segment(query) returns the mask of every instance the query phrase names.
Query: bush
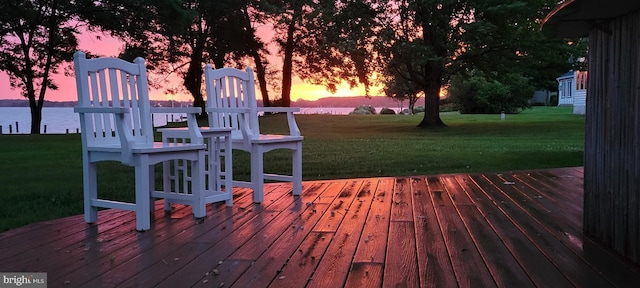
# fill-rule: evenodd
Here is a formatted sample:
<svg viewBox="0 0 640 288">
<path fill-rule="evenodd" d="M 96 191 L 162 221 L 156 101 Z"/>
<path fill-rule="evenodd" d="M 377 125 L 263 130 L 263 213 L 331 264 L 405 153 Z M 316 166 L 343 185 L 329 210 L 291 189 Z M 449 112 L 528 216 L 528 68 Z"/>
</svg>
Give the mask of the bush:
<svg viewBox="0 0 640 288">
<path fill-rule="evenodd" d="M 380 112 L 381 116 L 382 114 L 389 115 L 395 115 L 396 113 L 395 111 L 387 107 L 383 107 Z"/>
<path fill-rule="evenodd" d="M 357 115 L 370 114 L 376 114 L 376 112 L 375 108 L 369 105 L 361 105 L 357 107 L 356 106 L 353 111 L 348 114 L 352 115 L 351 114 Z"/>
<path fill-rule="evenodd" d="M 522 109 L 526 109 L 529 105 L 528 101 L 533 93 L 533 89 L 528 83 L 527 79 L 519 75 L 511 74 L 502 77 L 501 81 L 488 79 L 482 75 L 473 75 L 469 76 L 457 75 L 452 78 L 450 91 L 451 99 L 460 109 L 460 113 L 467 114 L 494 114 L 503 112 L 508 113 L 519 113 Z"/>
</svg>

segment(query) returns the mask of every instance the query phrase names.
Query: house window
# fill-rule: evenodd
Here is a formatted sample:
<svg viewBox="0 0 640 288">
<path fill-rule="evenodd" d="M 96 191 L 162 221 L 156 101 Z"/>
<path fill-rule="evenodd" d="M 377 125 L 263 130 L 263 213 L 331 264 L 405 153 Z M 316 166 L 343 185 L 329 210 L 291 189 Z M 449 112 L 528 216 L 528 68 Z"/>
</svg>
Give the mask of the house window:
<svg viewBox="0 0 640 288">
<path fill-rule="evenodd" d="M 582 90 L 586 89 L 587 79 L 587 71 L 579 71 L 577 72 L 576 73 L 576 90 Z"/>
<path fill-rule="evenodd" d="M 559 91 L 560 97 L 561 99 L 570 98 L 572 97 L 571 93 L 572 89 L 572 86 L 571 79 L 564 79 L 559 81 Z"/>
</svg>

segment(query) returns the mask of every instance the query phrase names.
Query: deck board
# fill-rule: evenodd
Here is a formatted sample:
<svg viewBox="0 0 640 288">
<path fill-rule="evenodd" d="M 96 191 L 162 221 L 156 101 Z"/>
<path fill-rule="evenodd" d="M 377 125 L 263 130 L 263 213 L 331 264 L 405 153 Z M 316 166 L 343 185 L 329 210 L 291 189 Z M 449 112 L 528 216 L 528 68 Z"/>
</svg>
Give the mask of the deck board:
<svg viewBox="0 0 640 288">
<path fill-rule="evenodd" d="M 266 184 L 264 203 L 253 204 L 250 189 L 239 189 L 235 192 L 233 208 L 218 204 L 208 206 L 206 220 L 200 221 L 191 218 L 191 208 L 176 204 L 171 214 L 164 214 L 161 201 L 157 201 L 151 230 L 141 233 L 135 231 L 135 218 L 132 212 L 109 210 L 100 211 L 98 224 L 85 224 L 81 215 L 32 224 L 0 234 L 0 272 L 48 272 L 49 287 L 469 287 L 640 287 L 640 269 L 582 233 L 583 168 L 577 167 L 556 169 L 497 173 L 432 175 L 392 178 L 343 179 L 304 182 L 302 196 L 291 196 L 291 184 L 281 183 Z"/>
<path fill-rule="evenodd" d="M 466 228 L 461 216 L 451 200 L 451 196 L 438 177 L 428 177 L 427 180 L 431 196 L 435 209 L 437 219 L 439 220 L 441 229 L 445 239 L 445 243 L 451 260 L 458 284 L 463 287 L 470 287 L 476 285 L 480 287 L 495 287 L 495 283 L 485 262 L 478 248 L 474 243 L 472 236 Z"/>
<path fill-rule="evenodd" d="M 543 216 L 544 211 L 540 211 L 522 196 L 517 193 L 511 184 L 506 184 L 494 175 L 489 174 L 473 178 L 485 185 L 486 189 L 493 189 L 495 202 L 503 204 L 499 205 L 506 215 L 510 215 L 512 221 L 519 223 L 519 228 L 526 237 L 531 240 L 534 244 L 562 273 L 572 284 L 578 287 L 587 287 L 591 285 L 595 285 L 595 287 L 609 287 L 606 280 L 592 272 L 589 266 L 584 263 L 556 238 L 550 230 L 554 228 L 544 225 L 556 225 L 553 221 L 542 222 L 538 220 Z M 521 219 L 531 219 L 531 221 L 518 221 Z"/>
<path fill-rule="evenodd" d="M 452 198 L 455 198 L 456 208 L 468 232 L 471 236 L 481 255 L 497 286 L 502 287 L 533 287 L 533 284 L 523 269 L 486 220 L 460 185 L 454 177 L 442 177 L 442 181 Z"/>
<path fill-rule="evenodd" d="M 435 213 L 433 203 L 431 196 L 432 192 L 427 185 L 426 179 L 422 178 L 413 178 L 413 182 L 415 201 L 415 218 L 414 223 L 416 230 L 416 252 L 418 260 L 418 267 L 420 279 L 420 285 L 423 287 L 455 287 L 456 281 L 451 262 L 439 224 L 438 219 L 434 217 Z"/>
</svg>

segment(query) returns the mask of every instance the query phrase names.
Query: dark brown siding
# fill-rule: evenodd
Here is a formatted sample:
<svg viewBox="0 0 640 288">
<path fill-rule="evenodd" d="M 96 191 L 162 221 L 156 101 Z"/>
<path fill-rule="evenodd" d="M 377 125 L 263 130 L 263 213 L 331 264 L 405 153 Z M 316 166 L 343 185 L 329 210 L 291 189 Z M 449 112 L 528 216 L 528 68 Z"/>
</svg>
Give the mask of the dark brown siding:
<svg viewBox="0 0 640 288">
<path fill-rule="evenodd" d="M 589 70 L 585 143 L 585 158 L 584 229 L 586 233 L 595 237 L 636 263 L 640 263 L 640 122 L 640 11 L 610 21 L 593 28 L 589 36 Z"/>
</svg>

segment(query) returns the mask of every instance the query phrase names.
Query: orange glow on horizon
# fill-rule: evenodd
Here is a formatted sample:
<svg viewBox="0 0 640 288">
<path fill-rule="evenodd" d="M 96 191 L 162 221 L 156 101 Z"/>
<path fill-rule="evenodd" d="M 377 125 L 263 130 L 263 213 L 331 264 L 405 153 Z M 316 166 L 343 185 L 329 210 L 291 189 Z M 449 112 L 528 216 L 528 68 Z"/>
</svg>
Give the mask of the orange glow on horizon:
<svg viewBox="0 0 640 288">
<path fill-rule="evenodd" d="M 365 96 L 365 91 L 364 86 L 358 86 L 352 89 L 345 83 L 339 86 L 336 92 L 334 93 L 329 92 L 324 86 L 308 84 L 309 83 L 297 83 L 292 87 L 291 94 L 291 100 L 294 101 L 301 99 L 311 101 L 326 97 L 338 97 L 361 96 Z M 374 87 L 370 89 L 370 96 L 374 96 L 378 94 L 379 87 Z"/>
<path fill-rule="evenodd" d="M 345 84 L 339 87 L 335 93 L 330 93 L 324 86 L 314 85 L 306 83 L 297 83 L 292 86 L 291 97 L 291 101 L 302 100 L 314 101 L 326 97 L 338 97 L 361 96 L 365 96 L 365 90 L 361 85 L 350 90 L 349 85 Z M 60 75 L 53 76 L 53 78 L 59 86 L 59 90 L 54 90 L 48 89 L 45 98 L 48 101 L 75 101 L 77 97 L 75 89 L 75 81 L 73 77 L 67 77 Z M 19 90 L 10 90 L 9 77 L 5 74 L 0 72 L 0 99 L 25 99 Z M 171 100 L 188 102 L 193 99 L 191 95 L 187 93 L 167 94 L 160 90 L 155 90 L 151 89 L 149 97 L 153 100 Z M 370 91 L 371 96 L 376 96 L 379 89 L 373 87 Z M 270 91 L 270 98 L 274 99 L 280 96 L 275 93 Z M 256 88 L 258 93 L 257 97 L 260 98 L 258 86 Z"/>
</svg>

